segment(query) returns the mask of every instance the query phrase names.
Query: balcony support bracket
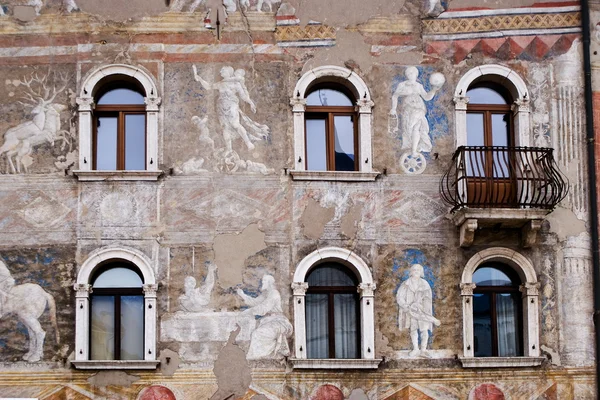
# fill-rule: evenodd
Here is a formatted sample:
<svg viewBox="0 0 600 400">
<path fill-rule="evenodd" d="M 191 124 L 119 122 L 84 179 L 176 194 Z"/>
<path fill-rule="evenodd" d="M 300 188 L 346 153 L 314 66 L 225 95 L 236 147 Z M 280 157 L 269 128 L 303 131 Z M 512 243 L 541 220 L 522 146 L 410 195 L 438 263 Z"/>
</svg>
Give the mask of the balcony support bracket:
<svg viewBox="0 0 600 400">
<path fill-rule="evenodd" d="M 483 229 L 488 229 L 493 232 L 499 229 L 507 229 L 520 230 L 521 235 L 521 239 L 520 243 L 522 247 L 527 248 L 531 247 L 536 243 L 538 231 L 540 230 L 544 219 L 552 210 L 546 209 L 522 208 L 521 209 L 499 208 L 474 208 L 464 207 L 448 215 L 448 216 L 459 229 L 460 233 L 460 246 L 466 248 L 474 244 L 476 231 Z"/>
<path fill-rule="evenodd" d="M 465 219 L 463 223 L 460 226 L 460 247 L 470 247 L 473 243 L 475 236 L 476 231 L 478 226 L 477 219 Z"/>
<path fill-rule="evenodd" d="M 542 225 L 543 220 L 530 220 L 522 227 L 521 234 L 521 246 L 524 248 L 529 248 L 533 246 L 536 242 L 537 234 L 540 229 Z"/>
</svg>

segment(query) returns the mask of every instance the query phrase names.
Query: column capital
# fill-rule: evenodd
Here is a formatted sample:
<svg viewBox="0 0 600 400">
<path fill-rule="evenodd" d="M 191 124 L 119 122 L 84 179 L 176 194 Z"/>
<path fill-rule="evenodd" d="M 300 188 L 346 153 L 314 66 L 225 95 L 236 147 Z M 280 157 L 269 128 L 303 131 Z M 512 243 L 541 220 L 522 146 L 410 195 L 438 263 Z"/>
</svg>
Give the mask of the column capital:
<svg viewBox="0 0 600 400">
<path fill-rule="evenodd" d="M 293 295 L 296 296 L 304 296 L 308 287 L 308 283 L 306 282 L 294 282 L 290 285 L 293 291 Z"/>
</svg>

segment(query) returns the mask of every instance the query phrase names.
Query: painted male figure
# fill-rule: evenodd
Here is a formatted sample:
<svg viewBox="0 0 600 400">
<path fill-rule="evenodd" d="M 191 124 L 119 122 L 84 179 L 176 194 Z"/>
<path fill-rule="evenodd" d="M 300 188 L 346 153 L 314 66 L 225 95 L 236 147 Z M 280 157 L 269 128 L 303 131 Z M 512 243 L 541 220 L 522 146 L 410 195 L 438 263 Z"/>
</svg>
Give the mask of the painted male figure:
<svg viewBox="0 0 600 400">
<path fill-rule="evenodd" d="M 429 331 L 433 329 L 433 325 L 438 326 L 442 323 L 433 316 L 432 297 L 432 293 L 430 285 L 424 278 L 424 272 L 423 267 L 419 264 L 415 264 L 411 266 L 410 277 L 402 283 L 397 293 L 396 298 L 399 308 L 398 324 L 401 331 L 409 328 L 413 350 L 408 354 L 412 357 L 421 356 L 428 357 L 427 348 L 429 337 Z M 419 335 L 421 344 L 419 349 Z"/>
</svg>

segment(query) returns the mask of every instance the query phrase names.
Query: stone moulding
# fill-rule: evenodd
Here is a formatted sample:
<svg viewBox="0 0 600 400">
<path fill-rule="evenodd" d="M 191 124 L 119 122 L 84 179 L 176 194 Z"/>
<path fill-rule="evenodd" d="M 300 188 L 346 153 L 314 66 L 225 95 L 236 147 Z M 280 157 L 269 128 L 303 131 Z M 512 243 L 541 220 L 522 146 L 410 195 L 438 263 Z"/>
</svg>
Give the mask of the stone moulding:
<svg viewBox="0 0 600 400">
<path fill-rule="evenodd" d="M 350 182 L 366 182 L 375 181 L 380 174 L 379 172 L 353 172 L 319 171 L 291 170 L 290 174 L 295 181 L 327 181 Z"/>
<path fill-rule="evenodd" d="M 294 369 L 377 369 L 382 360 L 383 359 L 308 359 L 290 358 L 289 361 Z"/>
<path fill-rule="evenodd" d="M 498 368 L 531 367 L 538 367 L 547 359 L 544 357 L 459 357 L 459 361 L 461 362 L 463 368 Z"/>
<path fill-rule="evenodd" d="M 76 369 L 95 370 L 147 370 L 155 370 L 161 362 L 158 360 L 72 360 L 71 363 Z"/>
<path fill-rule="evenodd" d="M 114 171 L 90 170 L 87 171 L 83 170 L 75 170 L 73 173 L 79 181 L 157 181 L 159 177 L 163 174 L 163 171 L 152 171 L 144 170 L 134 171 L 132 170 L 128 171 L 124 170 Z"/>
</svg>

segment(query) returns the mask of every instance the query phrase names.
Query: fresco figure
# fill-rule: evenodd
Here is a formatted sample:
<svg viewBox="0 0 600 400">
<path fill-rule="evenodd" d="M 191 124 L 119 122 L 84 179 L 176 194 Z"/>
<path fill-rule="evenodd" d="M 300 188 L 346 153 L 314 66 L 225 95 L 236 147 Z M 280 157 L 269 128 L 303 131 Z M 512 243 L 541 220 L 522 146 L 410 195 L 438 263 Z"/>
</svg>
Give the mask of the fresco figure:
<svg viewBox="0 0 600 400">
<path fill-rule="evenodd" d="M 238 289 L 237 293 L 250 308 L 243 311 L 242 315 L 248 314 L 261 317 L 256 328 L 251 335 L 250 346 L 247 355 L 247 359 L 262 359 L 266 358 L 275 359 L 280 359 L 290 354 L 288 339 L 293 334 L 293 328 L 288 319 L 284 316 L 281 303 L 281 297 L 279 292 L 275 286 L 275 280 L 273 276 L 269 275 L 264 275 L 262 279 L 261 290 L 261 294 L 256 297 L 252 297 L 245 294 L 242 289 Z"/>
<path fill-rule="evenodd" d="M 254 103 L 250 98 L 247 90 L 245 86 L 243 75 L 236 76 L 232 67 L 228 66 L 221 68 L 220 72 L 222 80 L 218 82 L 210 83 L 206 81 L 198 75 L 196 66 L 193 65 L 194 78 L 207 90 L 217 90 L 219 93 L 217 101 L 217 110 L 220 125 L 223 131 L 223 137 L 228 151 L 232 151 L 232 144 L 233 140 L 237 135 L 242 138 L 248 149 L 251 150 L 256 148 L 251 139 L 258 140 L 259 138 L 254 135 L 249 135 L 247 129 L 240 123 L 240 117 L 246 122 L 251 121 L 240 109 L 240 100 L 246 103 L 250 106 L 252 112 L 256 113 L 256 107 Z"/>
<path fill-rule="evenodd" d="M 415 264 L 411 266 L 409 278 L 401 284 L 396 296 L 396 299 L 399 307 L 398 324 L 401 331 L 408 329 L 410 332 L 410 336 L 413 349 L 408 355 L 414 357 L 419 356 L 428 357 L 427 346 L 429 338 L 429 331 L 433 330 L 433 325 L 438 326 L 442 323 L 433 316 L 432 295 L 432 291 L 430 285 L 424 278 L 424 272 L 423 267 L 419 264 Z"/>
<path fill-rule="evenodd" d="M 184 281 L 184 285 L 185 293 L 178 298 L 182 309 L 188 312 L 193 312 L 212 311 L 207 307 L 210 302 L 213 288 L 215 283 L 216 267 L 215 263 L 209 263 L 208 268 L 208 272 L 203 285 L 199 287 L 196 287 L 196 279 L 191 276 L 187 276 Z"/>
<path fill-rule="evenodd" d="M 42 328 L 38 320 L 47 308 L 49 308 L 50 318 L 56 337 L 56 342 L 60 344 L 60 337 L 57 325 L 56 312 L 56 306 L 53 296 L 46 292 L 41 286 L 31 283 L 16 285 L 8 269 L 4 263 L 0 260 L 0 318 L 7 315 L 15 315 L 18 319 L 27 329 L 29 340 L 29 350 L 23 357 L 24 360 L 31 362 L 36 362 L 41 360 L 43 355 L 43 347 L 46 333 Z"/>
<path fill-rule="evenodd" d="M 398 100 L 402 97 L 402 149 L 411 149 L 412 155 L 416 155 L 421 152 L 430 152 L 432 148 L 432 144 L 429 135 L 429 125 L 426 115 L 426 106 L 424 101 L 430 101 L 441 87 L 445 80 L 441 74 L 433 74 L 431 82 L 432 89 L 427 93 L 422 84 L 417 81 L 419 73 L 417 67 L 411 66 L 406 69 L 405 74 L 407 80 L 399 83 L 392 96 L 392 106 L 390 112 L 391 115 L 397 115 Z M 395 132 L 399 129 L 397 126 Z"/>
</svg>

